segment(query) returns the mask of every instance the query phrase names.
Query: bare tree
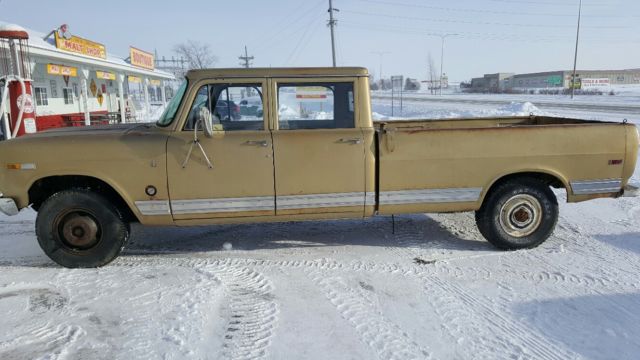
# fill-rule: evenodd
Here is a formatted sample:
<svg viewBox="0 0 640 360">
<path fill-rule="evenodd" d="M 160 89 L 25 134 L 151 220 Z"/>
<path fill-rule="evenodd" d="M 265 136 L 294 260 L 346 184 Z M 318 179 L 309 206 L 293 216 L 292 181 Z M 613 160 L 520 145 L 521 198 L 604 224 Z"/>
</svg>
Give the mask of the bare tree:
<svg viewBox="0 0 640 360">
<path fill-rule="evenodd" d="M 189 68 L 194 69 L 200 69 L 212 67 L 217 63 L 218 59 L 212 52 L 210 46 L 206 44 L 191 40 L 189 40 L 183 43 L 176 44 L 173 49 L 175 53 L 182 57 L 187 61 Z"/>
<path fill-rule="evenodd" d="M 428 57 L 428 82 L 429 89 L 432 95 L 435 94 L 437 78 L 438 78 L 438 74 L 437 72 L 438 70 L 435 65 L 431 52 L 429 52 Z"/>
</svg>

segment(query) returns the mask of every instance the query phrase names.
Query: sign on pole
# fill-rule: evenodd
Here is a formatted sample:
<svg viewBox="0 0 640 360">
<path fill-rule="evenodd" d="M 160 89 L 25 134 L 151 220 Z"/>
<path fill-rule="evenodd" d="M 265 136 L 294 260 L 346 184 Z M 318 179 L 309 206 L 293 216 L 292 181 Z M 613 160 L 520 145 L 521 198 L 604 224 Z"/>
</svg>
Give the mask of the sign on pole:
<svg viewBox="0 0 640 360">
<path fill-rule="evenodd" d="M 399 91 L 400 97 L 400 112 L 402 116 L 402 112 L 403 102 L 402 96 L 403 80 L 404 80 L 402 75 L 397 75 L 399 76 L 391 76 L 392 99 L 392 109 L 391 114 L 393 117 L 394 107 L 394 96 L 396 91 Z"/>
</svg>

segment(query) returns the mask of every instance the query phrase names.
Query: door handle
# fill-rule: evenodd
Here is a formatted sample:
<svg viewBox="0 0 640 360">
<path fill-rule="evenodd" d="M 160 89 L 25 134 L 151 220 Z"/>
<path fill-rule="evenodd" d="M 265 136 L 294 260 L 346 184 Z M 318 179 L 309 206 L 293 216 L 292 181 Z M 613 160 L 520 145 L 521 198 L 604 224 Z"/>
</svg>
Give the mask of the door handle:
<svg viewBox="0 0 640 360">
<path fill-rule="evenodd" d="M 244 143 L 246 145 L 253 145 L 257 146 L 266 147 L 269 145 L 267 141 L 265 140 L 259 141 L 249 140 Z"/>
<path fill-rule="evenodd" d="M 363 140 L 360 138 L 343 138 L 338 140 L 341 143 L 358 144 L 362 144 Z"/>
</svg>

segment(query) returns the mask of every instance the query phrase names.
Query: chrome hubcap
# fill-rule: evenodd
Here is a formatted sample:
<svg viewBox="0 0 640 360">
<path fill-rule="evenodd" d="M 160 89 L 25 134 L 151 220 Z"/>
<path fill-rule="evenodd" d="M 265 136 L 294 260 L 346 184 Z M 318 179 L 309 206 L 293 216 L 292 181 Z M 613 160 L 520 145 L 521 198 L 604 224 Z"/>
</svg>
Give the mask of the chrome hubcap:
<svg viewBox="0 0 640 360">
<path fill-rule="evenodd" d="M 525 194 L 519 194 L 508 199 L 502 207 L 500 213 L 500 225 L 505 232 L 511 236 L 520 238 L 530 235 L 537 230 L 540 225 L 542 218 L 542 207 L 539 201 L 533 196 Z"/>
</svg>

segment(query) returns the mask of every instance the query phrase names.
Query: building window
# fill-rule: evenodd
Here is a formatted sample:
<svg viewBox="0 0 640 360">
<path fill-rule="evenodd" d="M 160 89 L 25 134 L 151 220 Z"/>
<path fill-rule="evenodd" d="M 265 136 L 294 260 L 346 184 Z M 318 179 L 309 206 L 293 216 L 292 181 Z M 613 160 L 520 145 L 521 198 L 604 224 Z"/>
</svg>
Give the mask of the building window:
<svg viewBox="0 0 640 360">
<path fill-rule="evenodd" d="M 77 83 L 73 83 L 72 85 L 73 89 L 73 94 L 74 92 L 75 97 L 79 97 L 79 92 L 78 85 Z"/>
<path fill-rule="evenodd" d="M 73 90 L 70 88 L 63 88 L 62 90 L 64 99 L 64 103 L 68 105 L 72 105 L 74 103 L 73 100 Z"/>
<path fill-rule="evenodd" d="M 53 99 L 58 97 L 57 90 L 57 84 L 56 80 L 50 80 L 51 94 Z"/>
<path fill-rule="evenodd" d="M 48 102 L 47 89 L 44 87 L 35 87 L 34 89 L 36 101 L 36 105 L 39 106 L 48 106 Z"/>
<path fill-rule="evenodd" d="M 156 95 L 155 88 L 153 87 L 148 87 L 149 99 L 150 102 L 155 102 L 156 100 Z"/>
</svg>

